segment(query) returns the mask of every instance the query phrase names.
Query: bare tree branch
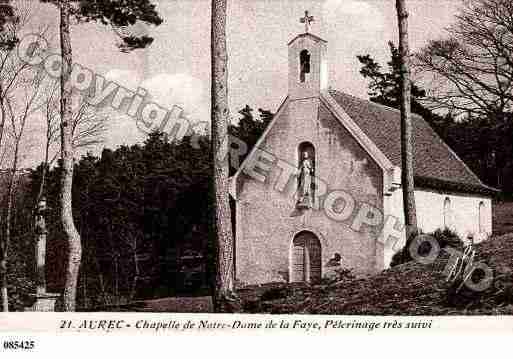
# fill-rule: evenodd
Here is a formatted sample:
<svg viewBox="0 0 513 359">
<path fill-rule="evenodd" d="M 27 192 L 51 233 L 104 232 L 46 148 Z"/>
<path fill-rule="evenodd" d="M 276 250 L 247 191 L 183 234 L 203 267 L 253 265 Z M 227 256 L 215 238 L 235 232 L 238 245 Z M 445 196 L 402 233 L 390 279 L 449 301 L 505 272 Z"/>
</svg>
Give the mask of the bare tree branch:
<svg viewBox="0 0 513 359">
<path fill-rule="evenodd" d="M 470 113 L 491 118 L 513 110 L 513 3 L 509 0 L 465 0 L 455 24 L 447 29 L 448 38 L 441 40 L 431 41 L 415 58 L 415 68 L 431 85 L 432 90 L 428 92 L 428 101 L 434 109 L 444 109 L 456 113 Z"/>
</svg>

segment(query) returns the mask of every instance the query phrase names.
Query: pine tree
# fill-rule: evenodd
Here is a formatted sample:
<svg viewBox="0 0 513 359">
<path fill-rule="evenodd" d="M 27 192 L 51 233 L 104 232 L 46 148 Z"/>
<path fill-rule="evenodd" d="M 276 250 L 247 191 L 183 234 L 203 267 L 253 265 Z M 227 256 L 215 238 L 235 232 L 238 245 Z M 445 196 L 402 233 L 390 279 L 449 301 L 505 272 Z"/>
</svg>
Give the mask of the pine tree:
<svg viewBox="0 0 513 359">
<path fill-rule="evenodd" d="M 405 218 L 406 237 L 409 241 L 417 232 L 417 225 L 416 208 L 414 194 L 413 141 L 413 129 L 411 115 L 411 91 L 409 47 L 408 40 L 408 14 L 405 0 L 396 0 L 396 6 L 399 28 L 399 43 L 400 71 L 401 85 L 400 83 L 401 94 L 400 98 L 401 124 L 401 148 L 402 162 L 401 174 L 403 197 L 403 202 Z"/>
<path fill-rule="evenodd" d="M 222 307 L 222 303 L 232 296 L 234 286 L 233 243 L 233 237 L 229 202 L 228 185 L 229 168 L 228 157 L 228 128 L 229 116 L 228 103 L 227 70 L 226 27 L 226 0 L 212 0 L 211 28 L 212 94 L 212 152 L 214 167 L 214 223 L 217 241 L 217 251 L 215 297 L 216 310 Z"/>
</svg>

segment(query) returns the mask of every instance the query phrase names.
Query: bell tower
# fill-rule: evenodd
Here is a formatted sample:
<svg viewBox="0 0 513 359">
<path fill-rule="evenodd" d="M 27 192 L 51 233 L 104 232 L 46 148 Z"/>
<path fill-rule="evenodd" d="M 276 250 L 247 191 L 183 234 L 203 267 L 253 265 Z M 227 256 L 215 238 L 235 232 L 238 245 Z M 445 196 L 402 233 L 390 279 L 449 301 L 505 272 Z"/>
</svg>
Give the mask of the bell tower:
<svg viewBox="0 0 513 359">
<path fill-rule="evenodd" d="M 320 92 L 327 89 L 328 85 L 327 52 L 327 42 L 321 38 L 310 33 L 311 24 L 314 20 L 313 16 L 309 16 L 308 11 L 305 11 L 305 16 L 299 20 L 305 25 L 305 32 L 297 36 L 288 43 L 288 52 L 289 74 L 288 72 L 289 98 L 292 100 L 319 96 Z"/>
</svg>

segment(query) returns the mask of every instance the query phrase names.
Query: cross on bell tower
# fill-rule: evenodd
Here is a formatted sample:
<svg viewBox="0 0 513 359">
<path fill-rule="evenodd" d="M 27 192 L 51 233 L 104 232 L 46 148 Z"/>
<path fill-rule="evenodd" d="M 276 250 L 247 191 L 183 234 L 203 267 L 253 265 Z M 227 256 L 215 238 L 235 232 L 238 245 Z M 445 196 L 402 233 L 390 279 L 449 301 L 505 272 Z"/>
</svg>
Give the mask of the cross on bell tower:
<svg viewBox="0 0 513 359">
<path fill-rule="evenodd" d="M 309 16 L 309 12 L 307 11 L 305 11 L 305 16 L 301 18 L 300 17 L 300 22 L 305 24 L 305 33 L 309 33 L 311 25 L 311 23 L 315 21 L 313 16 Z"/>
<path fill-rule="evenodd" d="M 300 23 L 305 24 L 305 32 L 299 34 L 288 43 L 288 68 L 289 98 L 293 100 L 319 97 L 320 92 L 328 89 L 327 46 L 327 42 L 318 36 L 311 33 L 311 25 L 315 18 L 309 14 L 309 11 L 305 11 L 304 16 L 299 19 Z"/>
</svg>

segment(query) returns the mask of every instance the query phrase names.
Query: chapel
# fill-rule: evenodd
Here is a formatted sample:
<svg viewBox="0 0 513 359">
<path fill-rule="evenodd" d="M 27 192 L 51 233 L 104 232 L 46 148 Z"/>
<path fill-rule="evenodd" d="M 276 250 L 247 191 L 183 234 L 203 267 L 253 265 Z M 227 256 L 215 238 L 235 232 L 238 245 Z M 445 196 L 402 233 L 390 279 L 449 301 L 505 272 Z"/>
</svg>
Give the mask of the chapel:
<svg viewBox="0 0 513 359">
<path fill-rule="evenodd" d="M 310 26 L 314 18 L 307 13 L 301 20 L 306 30 L 288 42 L 288 93 L 268 127 L 230 181 L 230 193 L 234 203 L 235 233 L 234 254 L 236 283 L 242 285 L 276 282 L 315 282 L 341 268 L 351 269 L 356 274 L 367 275 L 377 273 L 389 267 L 393 254 L 402 248 L 405 242 L 401 176 L 400 114 L 398 110 L 367 101 L 329 87 L 327 54 L 329 50 L 327 41 L 311 33 Z M 486 239 L 492 232 L 492 198 L 496 191 L 485 185 L 443 141 L 422 117 L 413 114 L 415 196 L 419 229 L 426 233 L 445 228 L 453 229 L 463 238 L 477 242 Z"/>
</svg>

